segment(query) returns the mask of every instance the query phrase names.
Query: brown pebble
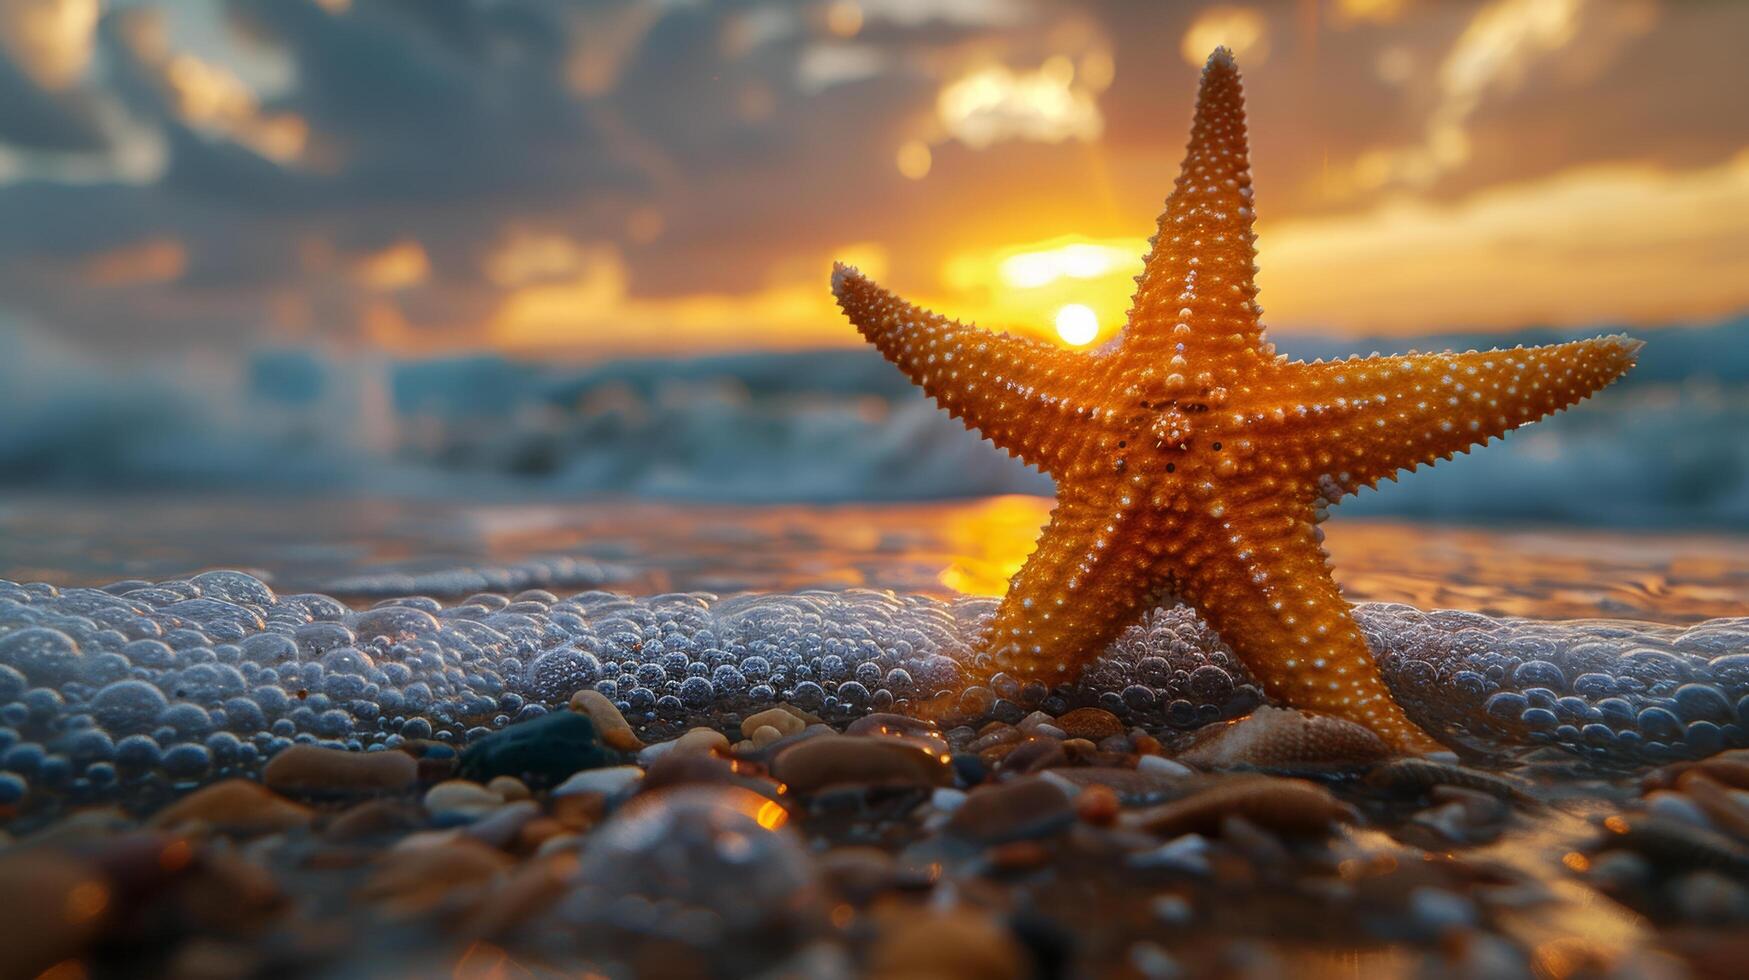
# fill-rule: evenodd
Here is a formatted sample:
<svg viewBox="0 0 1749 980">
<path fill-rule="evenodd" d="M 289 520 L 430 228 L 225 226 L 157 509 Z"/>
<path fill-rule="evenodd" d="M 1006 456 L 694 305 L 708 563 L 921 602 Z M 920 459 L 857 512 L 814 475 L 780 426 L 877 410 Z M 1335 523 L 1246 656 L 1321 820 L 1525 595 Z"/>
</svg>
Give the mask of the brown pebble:
<svg viewBox="0 0 1749 980">
<path fill-rule="evenodd" d="M 1304 780 L 1259 776 L 1224 778 L 1191 796 L 1126 815 L 1125 824 L 1171 838 L 1188 833 L 1218 834 L 1222 818 L 1235 814 L 1269 830 L 1285 834 L 1319 836 L 1327 834 L 1335 823 L 1355 823 L 1357 816 L 1353 809 L 1322 787 Z"/>
<path fill-rule="evenodd" d="M 965 746 L 965 751 L 973 753 L 982 754 L 996 748 L 1009 749 L 1026 739 L 1026 734 L 1018 729 L 1002 723 L 993 723 L 984 730 L 974 739 Z"/>
<path fill-rule="evenodd" d="M 1677 778 L 1677 788 L 1698 806 L 1714 826 L 1742 841 L 1749 841 L 1749 808 L 1738 802 L 1727 786 L 1715 780 L 1703 769 L 1694 767 Z"/>
<path fill-rule="evenodd" d="M 963 802 L 953 813 L 947 825 L 947 832 L 961 838 L 987 844 L 1050 836 L 1073 823 L 1075 810 L 1066 792 L 1054 782 L 1035 776 L 1027 776 L 1007 783 L 981 786 L 971 791 Z"/>
<path fill-rule="evenodd" d="M 996 768 L 1000 772 L 1030 773 L 1067 765 L 1069 758 L 1063 742 L 1057 739 L 1038 735 L 1015 746 L 1003 756 Z"/>
<path fill-rule="evenodd" d="M 712 729 L 699 727 L 688 730 L 675 740 L 672 747 L 665 755 L 726 755 L 730 748 L 728 738 L 721 733 Z"/>
<path fill-rule="evenodd" d="M 899 735 L 923 738 L 939 738 L 941 734 L 938 727 L 932 722 L 900 714 L 876 712 L 859 718 L 849 724 L 844 733 L 850 735 Z"/>
<path fill-rule="evenodd" d="M 441 845 L 387 851 L 379 860 L 371 875 L 357 890 L 358 897 L 382 903 L 391 916 L 413 916 L 423 914 L 447 905 L 464 903 L 475 897 L 497 876 L 516 863 L 510 856 L 481 842 L 458 836 Z"/>
<path fill-rule="evenodd" d="M 535 851 L 547 840 L 560 834 L 569 832 L 564 825 L 551 817 L 541 816 L 533 819 L 522 825 L 512 850 L 518 853 L 529 853 Z"/>
<path fill-rule="evenodd" d="M 953 775 L 947 759 L 917 744 L 897 738 L 877 738 L 827 734 L 802 740 L 780 750 L 771 762 L 771 777 L 797 792 L 808 793 L 839 785 L 866 785 L 927 787 L 952 785 Z"/>
<path fill-rule="evenodd" d="M 753 730 L 748 740 L 754 749 L 763 749 L 776 743 L 785 737 L 784 733 L 775 726 L 767 725 L 761 725 Z"/>
<path fill-rule="evenodd" d="M 985 911 L 965 907 L 940 911 L 911 908 L 881 916 L 878 941 L 871 946 L 865 976 L 873 980 L 1011 980 L 1028 975 L 1027 957 L 1021 947 L 1006 928 Z"/>
<path fill-rule="evenodd" d="M 273 756 L 263 768 L 263 784 L 274 791 L 296 795 L 341 795 L 405 791 L 413 787 L 418 780 L 418 765 L 411 756 L 398 751 L 356 752 L 306 744 L 294 744 Z"/>
<path fill-rule="evenodd" d="M 1261 706 L 1244 718 L 1202 729 L 1191 746 L 1178 755 L 1178 761 L 1206 769 L 1254 769 L 1281 772 L 1325 772 L 1363 768 L 1390 758 L 1393 753 L 1377 735 L 1365 727 L 1343 719 L 1295 709 Z"/>
<path fill-rule="evenodd" d="M 1114 823 L 1121 809 L 1121 805 L 1117 795 L 1111 788 L 1102 784 L 1095 784 L 1082 791 L 1075 801 L 1077 816 L 1083 821 L 1096 826 L 1108 826 Z"/>
<path fill-rule="evenodd" d="M 487 789 L 495 793 L 506 802 L 514 802 L 531 798 L 531 791 L 521 780 L 513 776 L 501 775 L 492 778 L 487 784 Z"/>
<path fill-rule="evenodd" d="M 193 824 L 203 825 L 219 832 L 244 836 L 282 832 L 308 827 L 314 815 L 309 808 L 285 799 L 252 780 L 237 778 L 226 780 L 201 788 L 159 811 L 150 822 L 150 827 L 175 828 Z"/>
<path fill-rule="evenodd" d="M 567 894 L 575 876 L 578 860 L 573 854 L 554 854 L 533 859 L 516 868 L 504 881 L 483 895 L 457 927 L 457 933 L 464 938 L 501 939 L 526 924 L 536 920 Z"/>
<path fill-rule="evenodd" d="M 350 841 L 398 835 L 425 825 L 425 820 L 419 809 L 406 801 L 387 799 L 373 799 L 355 805 L 334 817 L 327 825 L 324 832 L 329 839 L 340 841 Z"/>
<path fill-rule="evenodd" d="M 736 764 L 720 756 L 705 754 L 677 754 L 671 751 L 653 761 L 639 786 L 639 792 L 650 792 L 672 786 L 691 784 L 732 784 L 737 780 Z"/>
<path fill-rule="evenodd" d="M 1072 710 L 1058 717 L 1055 725 L 1071 737 L 1087 739 L 1096 743 L 1103 738 L 1126 733 L 1123 724 L 1112 712 L 1096 707 L 1085 707 Z"/>
<path fill-rule="evenodd" d="M 1102 785 L 1115 792 L 1122 802 L 1132 805 L 1146 804 L 1181 795 L 1190 776 L 1166 774 L 1143 770 L 1099 766 L 1067 768 L 1052 771 L 1051 778 L 1062 780 L 1081 788 Z"/>
<path fill-rule="evenodd" d="M 604 695 L 592 689 L 585 689 L 575 693 L 569 703 L 570 710 L 585 714 L 594 723 L 603 743 L 621 752 L 636 752 L 644 747 L 616 705 Z"/>
<path fill-rule="evenodd" d="M 568 831 L 580 833 L 591 828 L 601 820 L 606 808 L 606 798 L 600 793 L 580 793 L 554 797 L 551 801 L 549 815 Z"/>
<path fill-rule="evenodd" d="M 1151 735 L 1144 734 L 1140 735 L 1131 735 L 1132 750 L 1141 755 L 1157 755 L 1162 754 L 1164 748 L 1161 742 Z"/>
<path fill-rule="evenodd" d="M 781 736 L 798 734 L 810 723 L 798 713 L 789 709 L 787 704 L 758 712 L 744 719 L 740 727 L 743 736 L 753 739 L 757 744 L 760 740 L 754 735 L 761 727 L 770 727 L 777 730 Z"/>
<path fill-rule="evenodd" d="M 1052 853 L 1050 848 L 1037 840 L 1020 840 L 997 845 L 990 848 L 986 855 L 992 867 L 998 870 L 1027 870 L 1039 867 L 1049 862 Z"/>
</svg>

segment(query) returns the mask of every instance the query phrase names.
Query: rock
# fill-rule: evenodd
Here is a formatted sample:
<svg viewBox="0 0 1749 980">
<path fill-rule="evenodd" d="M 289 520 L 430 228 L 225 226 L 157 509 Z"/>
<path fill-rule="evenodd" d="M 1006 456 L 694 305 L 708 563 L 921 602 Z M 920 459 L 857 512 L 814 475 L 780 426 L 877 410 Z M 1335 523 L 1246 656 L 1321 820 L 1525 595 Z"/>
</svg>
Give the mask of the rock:
<svg viewBox="0 0 1749 980">
<path fill-rule="evenodd" d="M 1210 873 L 1211 867 L 1207 854 L 1211 848 L 1209 840 L 1200 834 L 1193 833 L 1179 836 L 1154 849 L 1136 852 L 1128 856 L 1126 863 L 1132 867 L 1168 870 L 1200 876 Z"/>
<path fill-rule="evenodd" d="M 477 820 L 466 828 L 465 833 L 468 837 L 497 848 L 506 849 L 517 840 L 524 825 L 542 815 L 540 805 L 530 799 L 504 805 Z"/>
<path fill-rule="evenodd" d="M 1479 916 L 1475 905 L 1469 899 L 1444 889 L 1430 886 L 1419 886 L 1410 893 L 1409 914 L 1425 930 L 1438 934 L 1461 930 L 1475 925 Z"/>
<path fill-rule="evenodd" d="M 690 784 L 708 784 L 727 785 L 737 783 L 740 779 L 733 763 L 725 758 L 713 756 L 665 756 L 654 761 L 647 771 L 640 789 L 645 792 L 675 786 Z"/>
<path fill-rule="evenodd" d="M 568 892 L 577 864 L 575 856 L 563 854 L 536 858 L 515 869 L 503 882 L 481 897 L 456 930 L 464 938 L 500 939 L 539 918 Z"/>
<path fill-rule="evenodd" d="M 1682 876 L 1669 886 L 1674 904 L 1684 920 L 1705 924 L 1720 925 L 1740 921 L 1749 913 L 1749 890 L 1726 877 L 1713 871 L 1699 871 Z"/>
<path fill-rule="evenodd" d="M 1200 731 L 1195 742 L 1177 756 L 1182 762 L 1205 769 L 1254 769 L 1278 772 L 1327 772 L 1365 768 L 1390 758 L 1393 753 L 1376 734 L 1354 722 L 1295 709 L 1261 706 L 1247 716 L 1222 725 L 1208 726 Z"/>
<path fill-rule="evenodd" d="M 471 903 L 498 876 L 514 865 L 514 858 L 481 842 L 458 836 L 434 846 L 391 849 L 378 861 L 371 875 L 357 891 L 359 898 L 382 903 L 389 915 L 399 917 L 418 916 L 444 906 L 458 907 Z"/>
<path fill-rule="evenodd" d="M 846 727 L 844 734 L 861 736 L 878 735 L 889 735 L 909 736 L 914 738 L 941 739 L 941 733 L 936 725 L 926 720 L 898 714 L 875 712 L 856 719 Z"/>
<path fill-rule="evenodd" d="M 417 808 L 402 800 L 374 799 L 357 804 L 336 816 L 325 828 L 325 837 L 337 841 L 355 841 L 399 835 L 425 824 L 424 818 Z"/>
<path fill-rule="evenodd" d="M 426 810 L 435 818 L 461 818 L 471 820 L 498 809 L 504 802 L 500 796 L 480 784 L 466 780 L 450 780 L 438 784 L 427 791 L 422 801 Z"/>
<path fill-rule="evenodd" d="M 8 896 L 4 915 L 0 915 L 0 977 L 33 978 L 58 962 L 76 957 L 97 936 L 111 910 L 113 896 L 107 883 L 90 869 L 66 856 L 45 849 L 0 854 L 0 895 Z"/>
<path fill-rule="evenodd" d="M 1237 815 L 1267 830 L 1289 835 L 1320 836 L 1327 834 L 1335 823 L 1355 823 L 1358 814 L 1322 787 L 1304 780 L 1256 776 L 1225 778 L 1188 797 L 1125 815 L 1124 825 L 1170 837 L 1191 833 L 1219 834 L 1223 819 Z"/>
<path fill-rule="evenodd" d="M 835 785 L 913 786 L 922 787 L 946 786 L 952 784 L 952 772 L 946 760 L 921 746 L 898 738 L 879 738 L 826 734 L 805 739 L 780 750 L 770 765 L 772 777 L 797 792 L 810 793 Z"/>
<path fill-rule="evenodd" d="M 458 772 L 465 778 L 481 781 L 504 775 L 516 776 L 531 787 L 542 788 L 556 784 L 576 772 L 616 764 L 623 758 L 619 752 L 604 745 L 598 736 L 595 724 L 587 715 L 573 712 L 554 712 L 508 727 L 479 739 L 462 756 Z"/>
<path fill-rule="evenodd" d="M 521 780 L 511 776 L 498 776 L 490 780 L 487 784 L 487 789 L 495 793 L 506 802 L 513 802 L 531 798 L 531 791 Z"/>
<path fill-rule="evenodd" d="M 166 807 L 153 816 L 149 826 L 170 829 L 195 824 L 209 827 L 222 833 L 246 836 L 283 832 L 308 827 L 314 816 L 310 809 L 279 796 L 258 783 L 235 777 L 201 788 Z"/>
<path fill-rule="evenodd" d="M 587 689 L 575 693 L 569 703 L 570 710 L 585 715 L 594 723 L 603 743 L 617 751 L 631 753 L 638 751 L 644 747 L 616 705 L 598 691 Z"/>
<path fill-rule="evenodd" d="M 589 836 L 566 908 L 587 956 L 611 951 L 617 961 L 635 947 L 654 942 L 666 953 L 709 948 L 716 960 L 710 975 L 747 975 L 759 972 L 754 966 L 782 957 L 821 928 L 825 907 L 813 862 L 801 839 L 785 826 L 787 814 L 779 804 L 751 792 L 728 787 L 686 786 L 636 796 Z M 712 924 L 706 933 L 676 927 L 703 917 Z M 627 916 L 627 908 L 660 909 L 660 916 Z"/>
<path fill-rule="evenodd" d="M 669 751 L 685 755 L 727 755 L 729 750 L 729 741 L 722 733 L 708 728 L 692 728 L 673 742 L 673 748 Z"/>
<path fill-rule="evenodd" d="M 741 726 L 743 736 L 754 740 L 756 744 L 760 741 L 754 735 L 761 727 L 770 727 L 777 730 L 780 737 L 799 733 L 809 724 L 808 720 L 784 706 L 779 706 L 755 713 L 744 719 Z"/>
<path fill-rule="evenodd" d="M 309 796 L 400 792 L 414 787 L 418 777 L 418 764 L 411 756 L 399 751 L 356 752 L 304 744 L 294 744 L 273 756 L 262 770 L 263 784 L 277 792 Z"/>
<path fill-rule="evenodd" d="M 1042 735 L 1031 737 L 1015 746 L 995 766 L 998 773 L 1032 773 L 1068 765 L 1069 759 L 1064 743 L 1053 737 Z"/>
<path fill-rule="evenodd" d="M 963 804 L 954 811 L 946 829 L 953 836 L 987 845 L 1049 836 L 1073 824 L 1075 809 L 1068 795 L 1056 783 L 1031 775 L 1005 784 L 981 786 L 971 791 Z"/>
<path fill-rule="evenodd" d="M 880 923 L 879 936 L 871 948 L 865 976 L 874 980 L 1010 980 L 1030 974 L 1026 953 L 1008 930 L 986 912 L 966 907 L 947 910 L 907 910 L 891 913 Z"/>
<path fill-rule="evenodd" d="M 644 770 L 635 765 L 626 765 L 587 770 L 575 773 L 551 791 L 553 796 L 565 796 L 589 793 L 596 793 L 610 797 L 630 789 L 645 777 Z"/>
<path fill-rule="evenodd" d="M 1181 763 L 1155 755 L 1142 755 L 1137 760 L 1135 771 L 1153 776 L 1182 779 L 1194 775 L 1196 771 Z"/>
<path fill-rule="evenodd" d="M 1085 738 L 1096 743 L 1106 737 L 1125 734 L 1124 724 L 1112 712 L 1092 706 L 1069 711 L 1056 719 L 1055 726 L 1073 738 Z"/>
<path fill-rule="evenodd" d="M 774 726 L 764 725 L 754 729 L 747 741 L 756 749 L 763 749 L 779 741 L 785 737 L 783 732 Z"/>
<path fill-rule="evenodd" d="M 1110 788 L 1101 784 L 1094 784 L 1086 788 L 1075 800 L 1076 815 L 1084 822 L 1098 826 L 1109 826 L 1114 823 L 1120 811 L 1121 807 L 1117 794 Z"/>
<path fill-rule="evenodd" d="M 1190 770 L 1178 767 L 1182 772 L 1162 772 L 1147 768 L 1128 769 L 1115 767 L 1073 767 L 1050 770 L 1047 776 L 1078 793 L 1081 789 L 1096 785 L 1107 787 L 1126 805 L 1139 805 L 1160 801 L 1180 794 L 1192 774 Z"/>
</svg>

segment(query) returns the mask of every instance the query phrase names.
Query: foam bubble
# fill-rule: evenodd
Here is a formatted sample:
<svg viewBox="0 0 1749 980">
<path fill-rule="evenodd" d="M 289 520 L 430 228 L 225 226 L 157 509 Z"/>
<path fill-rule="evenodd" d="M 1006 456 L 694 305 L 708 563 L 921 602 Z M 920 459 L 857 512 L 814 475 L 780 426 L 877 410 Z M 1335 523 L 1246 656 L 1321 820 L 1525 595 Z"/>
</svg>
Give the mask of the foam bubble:
<svg viewBox="0 0 1749 980">
<path fill-rule="evenodd" d="M 93 590 L 0 581 L 0 771 L 42 788 L 76 778 L 123 787 L 140 778 L 200 779 L 243 771 L 294 741 L 370 749 L 416 737 L 460 743 L 506 723 L 561 706 L 580 688 L 592 687 L 614 700 L 634 723 L 676 728 L 709 715 L 735 714 L 783 699 L 838 720 L 958 690 L 980 668 L 974 643 L 996 607 L 988 598 L 941 599 L 871 590 L 732 596 L 678 593 L 637 599 L 596 590 L 561 599 L 548 592 L 473 595 L 447 606 L 427 596 L 392 598 L 360 612 L 324 595 L 280 596 L 242 572 L 213 572 L 192 578 Z M 1389 685 L 1411 717 L 1451 743 L 1487 753 L 1548 744 L 1608 765 L 1646 765 L 1749 744 L 1749 619 L 1718 619 L 1688 627 L 1605 620 L 1543 622 L 1369 602 L 1356 613 Z M 1052 690 L 1000 674 L 962 694 L 961 707 L 999 718 L 1088 704 L 1103 706 L 1135 725 L 1187 728 L 1245 714 L 1265 697 L 1238 659 L 1188 609 L 1159 609 L 1129 631 L 1077 683 Z"/>
</svg>

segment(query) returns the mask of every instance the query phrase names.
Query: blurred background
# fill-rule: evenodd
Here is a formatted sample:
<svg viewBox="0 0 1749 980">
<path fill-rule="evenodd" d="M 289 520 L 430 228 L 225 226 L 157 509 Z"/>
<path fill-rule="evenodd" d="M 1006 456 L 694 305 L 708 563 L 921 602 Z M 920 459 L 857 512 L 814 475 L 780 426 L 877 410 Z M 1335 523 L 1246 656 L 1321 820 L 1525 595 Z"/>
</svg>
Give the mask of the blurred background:
<svg viewBox="0 0 1749 980">
<path fill-rule="evenodd" d="M 0 502 L 33 501 L 31 515 L 153 495 L 507 501 L 623 497 L 727 503 L 882 501 L 1051 492 L 1050 484 L 961 430 L 867 348 L 836 311 L 827 288 L 831 260 L 852 261 L 910 299 L 981 324 L 1091 346 L 1120 330 L 1134 273 L 1183 151 L 1199 67 L 1217 43 L 1236 50 L 1248 90 L 1266 321 L 1283 351 L 1304 357 L 1535 342 L 1627 329 L 1649 341 L 1638 370 L 1590 404 L 1342 509 L 1463 523 L 1749 529 L 1749 4 L 1717 0 L 1313 0 L 1208 4 L 1018 0 L 750 2 L 491 0 L 0 0 Z"/>
</svg>

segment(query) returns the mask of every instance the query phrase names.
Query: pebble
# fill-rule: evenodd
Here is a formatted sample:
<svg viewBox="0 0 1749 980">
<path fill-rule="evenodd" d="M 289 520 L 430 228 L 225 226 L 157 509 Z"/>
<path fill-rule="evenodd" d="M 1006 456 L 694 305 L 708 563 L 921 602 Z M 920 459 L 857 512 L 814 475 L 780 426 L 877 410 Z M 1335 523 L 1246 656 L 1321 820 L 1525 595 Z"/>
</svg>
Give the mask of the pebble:
<svg viewBox="0 0 1749 980">
<path fill-rule="evenodd" d="M 1654 816 L 1676 821 L 1703 829 L 1712 829 L 1711 823 L 1696 802 L 1683 793 L 1667 790 L 1657 790 L 1645 796 L 1646 811 Z"/>
<path fill-rule="evenodd" d="M 1177 756 L 1182 762 L 1209 770 L 1254 769 L 1278 772 L 1317 773 L 1365 768 L 1392 757 L 1391 751 L 1375 733 L 1353 722 L 1311 712 L 1265 705 L 1257 708 L 1250 715 L 1222 725 L 1209 726 L 1199 732 L 1193 744 Z"/>
<path fill-rule="evenodd" d="M 800 838 L 785 826 L 787 815 L 780 805 L 749 791 L 729 787 L 686 786 L 636 796 L 587 838 L 573 898 L 566 903 L 567 915 L 589 955 L 621 954 L 642 940 L 669 947 L 664 955 L 707 947 L 726 953 L 780 958 L 816 930 L 824 908 L 814 862 Z M 745 973 L 720 963 L 717 973 Z M 631 909 L 646 909 L 658 914 L 628 916 Z"/>
<path fill-rule="evenodd" d="M 1134 853 L 1128 856 L 1126 863 L 1133 867 L 1163 869 L 1201 876 L 1209 874 L 1211 866 L 1207 855 L 1211 848 L 1210 840 L 1199 834 L 1192 833 L 1179 836 L 1155 848 Z"/>
<path fill-rule="evenodd" d="M 1188 770 L 1178 772 L 1157 770 L 1152 767 L 1132 769 L 1102 766 L 1057 768 L 1043 774 L 1076 794 L 1089 786 L 1101 785 L 1111 789 L 1123 803 L 1131 805 L 1146 804 L 1177 796 L 1183 791 L 1186 780 L 1195 775 Z"/>
<path fill-rule="evenodd" d="M 849 785 L 937 787 L 951 785 L 952 773 L 947 760 L 917 744 L 897 738 L 881 738 L 826 734 L 802 740 L 784 748 L 773 758 L 770 768 L 772 777 L 797 792 L 810 793 L 832 786 Z"/>
<path fill-rule="evenodd" d="M 477 820 L 466 828 L 465 833 L 468 837 L 504 850 L 517 840 L 524 826 L 531 821 L 541 816 L 541 806 L 533 800 L 523 800 L 504 805 Z"/>
<path fill-rule="evenodd" d="M 531 790 L 520 780 L 513 776 L 498 776 L 491 779 L 487 784 L 487 789 L 495 793 L 502 799 L 509 802 L 524 800 L 531 798 Z"/>
<path fill-rule="evenodd" d="M 458 771 L 465 778 L 485 781 L 500 775 L 516 776 L 531 787 L 546 787 L 560 782 L 575 772 L 611 765 L 620 761 L 621 753 L 604 745 L 592 720 L 585 714 L 567 711 L 550 713 L 505 728 L 480 738 L 463 753 Z"/>
<path fill-rule="evenodd" d="M 418 764 L 411 756 L 399 751 L 357 752 L 312 745 L 295 744 L 279 752 L 268 761 L 262 772 L 263 783 L 274 791 L 296 795 L 349 794 L 399 792 L 412 788 L 418 779 Z"/>
<path fill-rule="evenodd" d="M 1136 771 L 1163 777 L 1188 777 L 1194 775 L 1196 771 L 1181 763 L 1158 755 L 1142 755 L 1136 761 Z"/>
<path fill-rule="evenodd" d="M 575 773 L 551 791 L 553 796 L 558 797 L 592 793 L 612 797 L 629 789 L 645 778 L 645 771 L 637 765 L 625 765 L 586 770 Z"/>
<path fill-rule="evenodd" d="M 1116 793 L 1110 788 L 1101 784 L 1096 784 L 1086 788 L 1075 800 L 1076 814 L 1082 821 L 1097 826 L 1109 826 L 1114 823 L 1121 809 L 1121 805 Z"/>
<path fill-rule="evenodd" d="M 759 729 L 768 727 L 776 730 L 779 737 L 797 734 L 807 727 L 808 721 L 785 706 L 779 706 L 755 713 L 744 719 L 741 725 L 742 736 L 752 739 L 756 744 L 760 744 Z"/>
<path fill-rule="evenodd" d="M 169 829 L 193 825 L 204 825 L 220 832 L 246 836 L 284 832 L 308 827 L 314 816 L 309 808 L 285 799 L 258 783 L 247 779 L 233 778 L 209 785 L 193 792 L 156 813 L 150 822 L 150 826 Z"/>
<path fill-rule="evenodd" d="M 720 732 L 707 728 L 692 728 L 671 743 L 671 752 L 683 755 L 727 755 L 731 747 L 728 738 Z"/>
<path fill-rule="evenodd" d="M 371 874 L 356 892 L 360 898 L 381 903 L 386 913 L 397 918 L 417 916 L 444 907 L 461 907 L 470 903 L 497 877 L 516 864 L 514 859 L 496 848 L 463 836 L 452 835 L 429 846 L 397 847 L 386 852 L 376 863 Z"/>
<path fill-rule="evenodd" d="M 396 799 L 371 799 L 355 805 L 341 813 L 328 823 L 324 831 L 326 837 L 338 841 L 354 841 L 401 834 L 425 825 L 424 816 L 410 803 Z"/>
<path fill-rule="evenodd" d="M 601 693 L 590 688 L 575 693 L 569 703 L 570 711 L 585 714 L 594 723 L 603 743 L 617 751 L 630 753 L 639 751 L 643 746 L 631 727 L 615 704 Z"/>
<path fill-rule="evenodd" d="M 497 809 L 504 804 L 503 798 L 485 786 L 466 780 L 450 780 L 438 784 L 427 791 L 422 800 L 425 809 L 435 817 L 463 818 L 471 820 Z"/>
<path fill-rule="evenodd" d="M 784 732 L 775 726 L 769 725 L 761 725 L 754 729 L 748 739 L 752 746 L 757 749 L 762 749 L 772 745 L 785 737 Z"/>
<path fill-rule="evenodd" d="M 880 923 L 879 936 L 869 955 L 865 976 L 874 980 L 1007 980 L 1028 975 L 1026 953 L 1008 930 L 985 911 L 962 907 L 945 910 L 908 910 L 892 913 Z"/>
<path fill-rule="evenodd" d="M 1749 889 L 1714 871 L 1703 870 L 1684 875 L 1669 886 L 1674 905 L 1684 919 L 1703 924 L 1720 925 L 1740 920 L 1749 914 Z"/>
<path fill-rule="evenodd" d="M 946 829 L 955 836 L 987 845 L 1049 836 L 1073 824 L 1075 809 L 1068 795 L 1058 785 L 1035 776 L 1028 776 L 1003 784 L 981 786 L 971 791 L 962 805 L 954 811 Z"/>
<path fill-rule="evenodd" d="M 965 802 L 967 795 L 964 791 L 949 787 L 942 787 L 934 790 L 930 798 L 930 804 L 938 811 L 950 813 L 959 808 Z"/>
<path fill-rule="evenodd" d="M 1267 830 L 1285 834 L 1321 836 L 1328 833 L 1335 823 L 1352 823 L 1358 818 L 1353 808 L 1337 799 L 1324 787 L 1302 780 L 1261 776 L 1227 778 L 1183 799 L 1124 815 L 1126 825 L 1173 837 L 1190 832 L 1217 834 L 1223 819 L 1238 815 Z"/>
<path fill-rule="evenodd" d="M 1087 739 L 1096 743 L 1104 738 L 1125 734 L 1125 728 L 1120 719 L 1110 711 L 1094 707 L 1085 707 L 1072 710 L 1055 719 L 1055 726 L 1070 737 Z"/>
</svg>

